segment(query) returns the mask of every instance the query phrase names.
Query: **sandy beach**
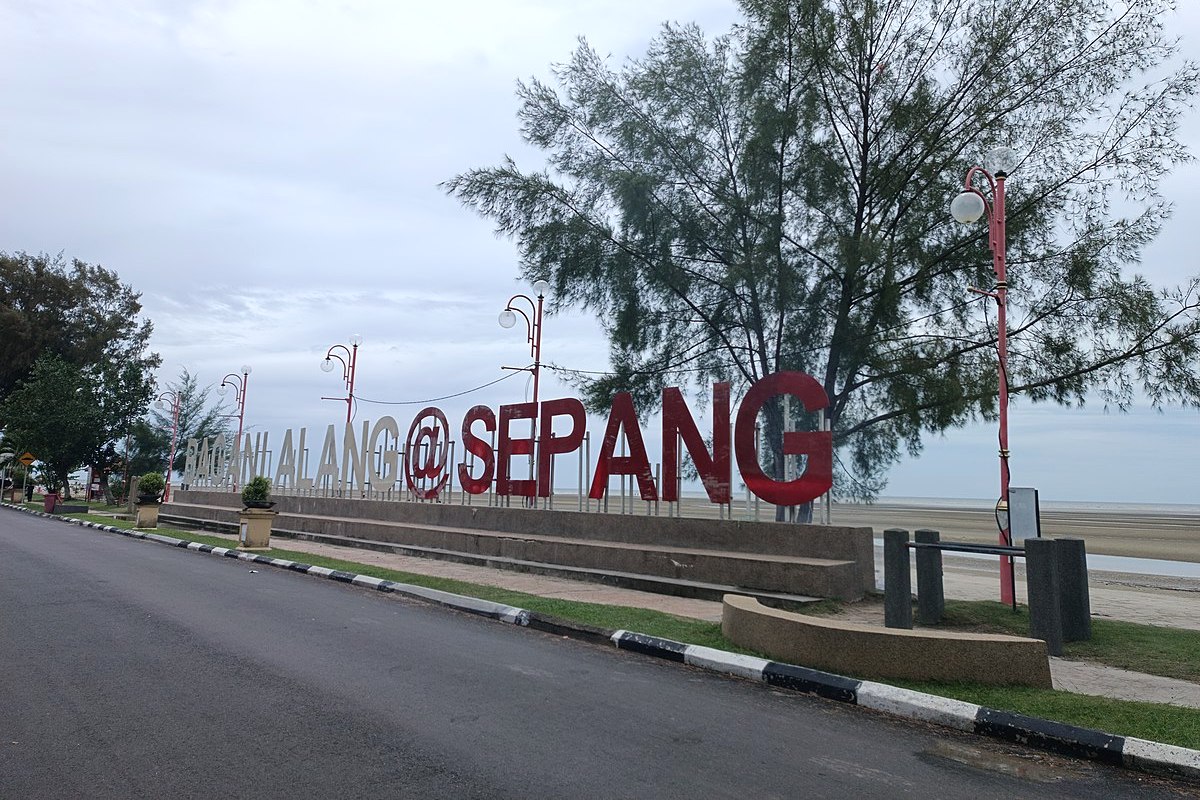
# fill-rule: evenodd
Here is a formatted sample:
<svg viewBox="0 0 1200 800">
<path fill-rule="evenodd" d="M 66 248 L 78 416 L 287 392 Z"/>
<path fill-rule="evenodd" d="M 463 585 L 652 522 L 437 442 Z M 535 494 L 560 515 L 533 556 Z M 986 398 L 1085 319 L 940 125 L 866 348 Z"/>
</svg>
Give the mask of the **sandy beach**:
<svg viewBox="0 0 1200 800">
<path fill-rule="evenodd" d="M 1107 555 L 1193 562 L 1200 562 L 1200 515 L 1119 511 L 1098 507 L 1096 511 L 1041 509 L 1042 536 L 1083 538 L 1089 553 Z M 873 505 L 835 504 L 832 510 L 833 523 L 837 525 L 871 526 L 878 537 L 885 528 L 903 528 L 911 531 L 921 528 L 938 529 L 943 539 L 994 544 L 997 540 L 996 523 L 991 509 L 946 508 L 881 502 Z"/>
<path fill-rule="evenodd" d="M 1041 508 L 1042 536 L 1083 538 L 1090 554 L 1192 562 L 1200 564 L 1200 513 L 1183 510 L 1130 510 L 1099 503 L 1090 510 L 1083 503 L 1072 509 Z M 902 528 L 911 531 L 922 528 L 938 530 L 944 540 L 995 544 L 999 538 L 991 504 L 970 507 L 962 501 L 950 501 L 943 505 L 938 500 L 894 502 L 884 500 L 873 504 L 835 503 L 831 512 L 832 524 L 840 526 L 870 526 L 878 538 L 886 528 Z M 696 497 L 686 497 L 682 503 L 684 516 L 717 517 L 719 507 Z M 742 498 L 736 498 L 731 511 L 734 520 L 754 519 L 753 503 L 749 511 Z M 651 504 L 627 499 L 629 513 L 655 513 Z M 765 522 L 774 518 L 774 506 L 761 502 L 758 509 L 758 519 Z M 557 508 L 573 509 L 574 497 L 556 496 Z M 609 513 L 619 513 L 622 506 L 619 497 L 609 497 Z M 657 513 L 668 515 L 667 504 L 661 503 Z"/>
</svg>

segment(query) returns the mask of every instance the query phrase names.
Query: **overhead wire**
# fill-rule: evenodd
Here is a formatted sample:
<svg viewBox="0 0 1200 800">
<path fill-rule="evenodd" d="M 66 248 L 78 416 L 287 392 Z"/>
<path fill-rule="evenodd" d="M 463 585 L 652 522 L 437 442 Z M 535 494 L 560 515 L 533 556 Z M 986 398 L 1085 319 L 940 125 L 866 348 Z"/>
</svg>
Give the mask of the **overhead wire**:
<svg viewBox="0 0 1200 800">
<path fill-rule="evenodd" d="M 456 398 L 476 392 L 499 383 L 512 377 L 519 372 L 524 371 L 524 368 L 508 373 L 494 380 L 476 387 L 444 396 L 420 400 L 390 401 L 374 400 L 356 396 L 355 400 L 359 402 L 382 405 L 392 405 L 399 406 L 425 404 Z"/>
</svg>

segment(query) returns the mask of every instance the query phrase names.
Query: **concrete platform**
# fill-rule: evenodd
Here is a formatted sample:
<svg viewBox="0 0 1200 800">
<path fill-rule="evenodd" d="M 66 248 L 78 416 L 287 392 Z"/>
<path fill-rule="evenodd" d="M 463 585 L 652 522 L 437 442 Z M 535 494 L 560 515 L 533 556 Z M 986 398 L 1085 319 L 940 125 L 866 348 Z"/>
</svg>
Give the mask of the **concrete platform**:
<svg viewBox="0 0 1200 800">
<path fill-rule="evenodd" d="M 608 515 L 558 511 L 292 496 L 278 496 L 276 534 L 327 541 L 356 542 L 371 548 L 393 547 L 414 555 L 553 574 L 715 600 L 728 591 L 745 591 L 775 605 L 799 604 L 824 596 L 853 602 L 874 586 L 874 548 L 870 529 L 788 525 L 720 520 Z M 162 511 L 164 519 L 177 524 L 224 529 L 236 522 L 238 496 L 228 492 L 180 491 Z"/>
</svg>

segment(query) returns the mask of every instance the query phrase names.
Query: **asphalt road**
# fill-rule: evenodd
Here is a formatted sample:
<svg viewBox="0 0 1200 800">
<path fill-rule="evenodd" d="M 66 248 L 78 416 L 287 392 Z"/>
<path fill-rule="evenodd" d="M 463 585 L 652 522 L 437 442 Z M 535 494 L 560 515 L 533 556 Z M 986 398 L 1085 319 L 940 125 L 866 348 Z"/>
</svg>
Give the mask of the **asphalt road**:
<svg viewBox="0 0 1200 800">
<path fill-rule="evenodd" d="M 1054 757 L 646 658 L 488 621 L 320 579 L 0 511 L 0 798 L 413 798 L 671 798 L 983 798 L 1185 797 L 1195 789 L 1116 769 Z"/>
</svg>

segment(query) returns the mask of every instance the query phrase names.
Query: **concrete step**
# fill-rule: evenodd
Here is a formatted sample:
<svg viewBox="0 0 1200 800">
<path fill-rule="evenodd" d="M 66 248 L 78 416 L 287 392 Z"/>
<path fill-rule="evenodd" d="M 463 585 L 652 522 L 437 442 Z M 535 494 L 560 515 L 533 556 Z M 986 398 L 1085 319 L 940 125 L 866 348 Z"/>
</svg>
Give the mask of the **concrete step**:
<svg viewBox="0 0 1200 800">
<path fill-rule="evenodd" d="M 873 557 L 871 529 L 737 520 L 608 513 L 567 509 L 534 509 L 520 507 L 515 498 L 513 507 L 344 497 L 300 496 L 284 492 L 276 496 L 278 512 L 307 516 L 314 515 L 356 520 L 369 520 L 524 535 L 559 536 L 579 541 L 597 541 L 775 555 L 856 560 L 863 562 L 862 582 L 870 584 L 869 563 Z M 171 503 L 220 507 L 235 510 L 240 506 L 238 495 L 228 491 L 189 490 L 174 492 Z"/>
<path fill-rule="evenodd" d="M 295 523 L 307 518 L 280 515 L 272 535 L 317 542 L 456 562 L 565 578 L 692 598 L 719 601 L 725 593 L 737 593 L 757 598 L 765 605 L 794 610 L 819 600 L 819 596 L 685 576 L 616 569 L 604 561 L 605 552 L 597 552 L 589 554 L 600 563 L 581 564 L 551 561 L 498 552 L 486 553 L 461 549 L 325 533 L 300 529 Z M 160 515 L 162 520 L 183 526 L 232 533 L 237 531 L 236 512 L 229 514 L 228 509 L 191 507 L 185 515 L 181 507 Z M 747 554 L 703 554 L 712 558 L 725 558 L 728 565 Z M 581 548 L 595 547 L 596 543 L 569 543 Z M 496 539 L 512 538 L 510 534 L 495 534 Z"/>
<path fill-rule="evenodd" d="M 594 540 L 582 541 L 561 536 L 520 534 L 407 523 L 368 521 L 316 516 L 282 514 L 277 526 L 298 532 L 362 538 L 493 557 L 679 579 L 789 593 L 797 591 L 807 594 L 851 600 L 858 596 L 844 596 L 840 587 L 853 584 L 856 565 L 850 561 L 736 552 Z"/>
</svg>

